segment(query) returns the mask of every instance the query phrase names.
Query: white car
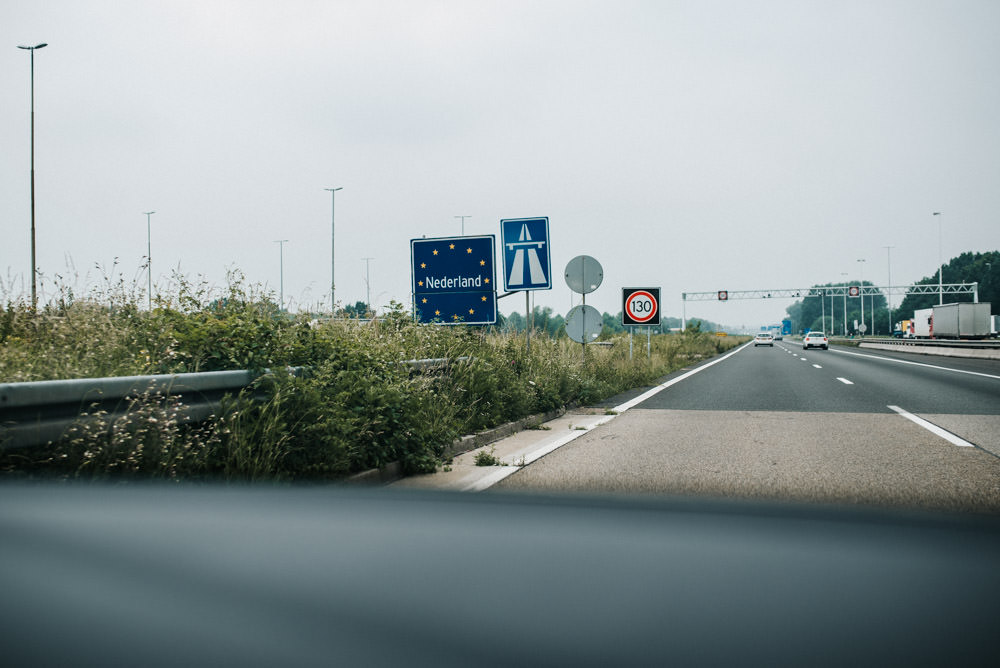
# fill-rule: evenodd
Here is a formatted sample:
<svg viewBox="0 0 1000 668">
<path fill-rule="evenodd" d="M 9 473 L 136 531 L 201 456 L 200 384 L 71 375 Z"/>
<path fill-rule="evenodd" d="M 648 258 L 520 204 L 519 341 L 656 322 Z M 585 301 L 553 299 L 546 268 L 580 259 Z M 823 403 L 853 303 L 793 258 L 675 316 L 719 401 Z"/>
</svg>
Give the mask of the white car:
<svg viewBox="0 0 1000 668">
<path fill-rule="evenodd" d="M 774 338 L 772 334 L 763 332 L 756 335 L 754 339 L 754 346 L 765 345 L 773 347 Z"/>
<path fill-rule="evenodd" d="M 827 336 L 821 331 L 812 331 L 807 333 L 803 339 L 803 349 L 808 349 L 812 347 L 818 347 L 827 350 L 829 345 Z"/>
</svg>

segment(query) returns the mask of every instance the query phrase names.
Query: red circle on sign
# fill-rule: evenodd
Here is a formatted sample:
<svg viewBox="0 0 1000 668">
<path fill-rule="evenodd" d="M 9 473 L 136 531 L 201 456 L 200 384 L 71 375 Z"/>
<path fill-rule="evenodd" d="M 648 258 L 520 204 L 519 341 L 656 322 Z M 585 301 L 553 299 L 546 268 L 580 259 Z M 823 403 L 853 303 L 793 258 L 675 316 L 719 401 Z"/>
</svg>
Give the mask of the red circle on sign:
<svg viewBox="0 0 1000 668">
<path fill-rule="evenodd" d="M 656 298 L 648 291 L 643 290 L 634 292 L 628 295 L 625 305 L 627 315 L 631 319 L 637 322 L 645 322 L 654 318 L 657 313 L 658 307 Z M 650 307 L 648 313 L 642 314 L 637 313 L 632 306 L 637 297 L 646 297 L 649 301 Z"/>
<path fill-rule="evenodd" d="M 719 291 L 718 294 L 718 300 L 723 301 L 729 300 L 728 299 L 728 292 L 726 291 Z"/>
<path fill-rule="evenodd" d="M 849 296 L 854 297 L 858 296 L 860 291 L 858 287 L 852 285 L 849 289 Z"/>
</svg>

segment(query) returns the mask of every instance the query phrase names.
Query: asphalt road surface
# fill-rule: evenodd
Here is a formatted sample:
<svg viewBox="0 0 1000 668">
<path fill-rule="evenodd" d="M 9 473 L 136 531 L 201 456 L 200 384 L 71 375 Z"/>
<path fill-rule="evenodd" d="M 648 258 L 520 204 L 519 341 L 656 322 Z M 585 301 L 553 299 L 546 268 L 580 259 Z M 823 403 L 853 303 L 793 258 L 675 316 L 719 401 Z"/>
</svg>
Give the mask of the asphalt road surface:
<svg viewBox="0 0 1000 668">
<path fill-rule="evenodd" d="M 499 482 L 494 489 L 692 495 L 994 512 L 1000 511 L 1000 362 L 936 357 L 838 347 L 805 351 L 793 341 L 782 341 L 771 348 L 746 346 L 650 397 L 632 409 Z"/>
</svg>

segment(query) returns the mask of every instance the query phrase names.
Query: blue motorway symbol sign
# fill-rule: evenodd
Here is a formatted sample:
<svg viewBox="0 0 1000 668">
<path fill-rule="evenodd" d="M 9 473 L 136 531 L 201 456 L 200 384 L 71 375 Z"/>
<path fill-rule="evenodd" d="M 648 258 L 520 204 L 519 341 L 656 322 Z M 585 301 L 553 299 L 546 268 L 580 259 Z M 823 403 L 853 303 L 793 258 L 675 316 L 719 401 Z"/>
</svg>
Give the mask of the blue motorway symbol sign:
<svg viewBox="0 0 1000 668">
<path fill-rule="evenodd" d="M 503 255 L 505 289 L 509 291 L 552 289 L 548 220 L 547 216 L 538 218 L 510 219 L 501 220 L 502 251 Z"/>
<path fill-rule="evenodd" d="M 492 324 L 496 322 L 495 239 L 493 235 L 411 239 L 412 285 L 415 311 L 419 322 L 427 323 L 434 322 L 446 324 Z"/>
</svg>

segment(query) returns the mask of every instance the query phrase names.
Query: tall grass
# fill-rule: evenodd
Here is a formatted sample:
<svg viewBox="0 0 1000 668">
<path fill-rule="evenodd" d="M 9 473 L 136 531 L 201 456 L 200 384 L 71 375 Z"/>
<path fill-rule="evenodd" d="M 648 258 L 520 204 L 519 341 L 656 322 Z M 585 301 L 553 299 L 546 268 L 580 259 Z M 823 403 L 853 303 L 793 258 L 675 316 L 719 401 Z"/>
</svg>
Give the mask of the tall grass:
<svg viewBox="0 0 1000 668">
<path fill-rule="evenodd" d="M 114 419 L 97 413 L 68 432 L 63 440 L 39 451 L 0 450 L 0 470 L 11 476 L 104 479 L 155 477 L 171 479 L 275 480 L 324 480 L 399 461 L 407 472 L 433 471 L 446 445 L 460 435 L 573 403 L 589 403 L 650 382 L 684 365 L 735 345 L 734 340 L 696 332 L 653 336 L 651 360 L 640 354 L 630 361 L 625 334 L 613 340 L 614 346 L 586 350 L 564 338 L 534 337 L 529 353 L 522 337 L 480 328 L 415 325 L 398 303 L 379 321 L 317 321 L 280 312 L 270 295 L 246 286 L 237 274 L 222 291 L 176 277 L 174 294 L 156 298 L 152 311 L 121 285 L 81 300 L 67 294 L 33 314 L 28 304 L 9 302 L 0 311 L 0 382 L 237 369 L 273 370 L 240 395 L 229 399 L 218 414 L 198 425 L 185 424 L 176 397 L 148 396 L 130 397 L 127 415 Z M 446 370 L 421 373 L 400 362 L 416 358 L 444 358 L 453 361 Z M 308 367 L 308 373 L 299 377 L 281 371 L 292 366 Z"/>
</svg>

